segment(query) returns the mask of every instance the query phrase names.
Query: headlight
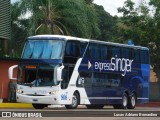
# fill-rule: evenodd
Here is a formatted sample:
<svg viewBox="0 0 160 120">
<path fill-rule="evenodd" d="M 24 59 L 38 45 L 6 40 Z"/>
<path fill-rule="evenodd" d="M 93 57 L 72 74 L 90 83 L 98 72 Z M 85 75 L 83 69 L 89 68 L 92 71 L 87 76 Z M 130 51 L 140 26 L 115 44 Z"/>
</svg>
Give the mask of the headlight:
<svg viewBox="0 0 160 120">
<path fill-rule="evenodd" d="M 23 93 L 23 91 L 19 89 L 17 89 L 16 92 L 19 93 Z"/>
<path fill-rule="evenodd" d="M 53 91 L 48 93 L 54 95 L 58 93 L 58 91 Z"/>
</svg>

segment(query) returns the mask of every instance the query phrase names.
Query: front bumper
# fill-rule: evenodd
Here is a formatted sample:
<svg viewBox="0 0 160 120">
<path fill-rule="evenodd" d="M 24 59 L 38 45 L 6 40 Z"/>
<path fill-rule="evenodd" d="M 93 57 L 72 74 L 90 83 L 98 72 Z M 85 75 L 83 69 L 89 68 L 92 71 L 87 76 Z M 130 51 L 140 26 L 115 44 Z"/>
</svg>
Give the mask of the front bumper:
<svg viewBox="0 0 160 120">
<path fill-rule="evenodd" d="M 30 103 L 45 104 L 52 104 L 59 105 L 60 103 L 58 99 L 58 96 L 54 95 L 39 96 L 34 96 L 23 94 L 21 94 L 17 93 L 16 96 L 17 102 Z"/>
</svg>

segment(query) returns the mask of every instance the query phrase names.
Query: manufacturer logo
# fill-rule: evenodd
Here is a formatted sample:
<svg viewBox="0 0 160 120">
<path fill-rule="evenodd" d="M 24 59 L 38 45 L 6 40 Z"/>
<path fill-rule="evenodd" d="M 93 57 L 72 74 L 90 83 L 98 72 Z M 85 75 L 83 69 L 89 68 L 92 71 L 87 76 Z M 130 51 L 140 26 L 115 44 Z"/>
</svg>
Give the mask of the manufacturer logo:
<svg viewBox="0 0 160 120">
<path fill-rule="evenodd" d="M 63 94 L 61 94 L 61 100 L 67 100 L 67 92 Z"/>
</svg>

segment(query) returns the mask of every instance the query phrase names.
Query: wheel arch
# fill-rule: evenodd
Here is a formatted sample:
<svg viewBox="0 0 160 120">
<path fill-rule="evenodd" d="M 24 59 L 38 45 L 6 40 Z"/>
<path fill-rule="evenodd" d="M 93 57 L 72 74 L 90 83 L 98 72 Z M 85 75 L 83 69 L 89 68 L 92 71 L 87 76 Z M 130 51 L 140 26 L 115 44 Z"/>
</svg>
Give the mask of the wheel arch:
<svg viewBox="0 0 160 120">
<path fill-rule="evenodd" d="M 130 94 L 129 90 L 125 89 L 127 90 L 124 90 L 123 94 L 127 94 L 128 98 Z"/>
<path fill-rule="evenodd" d="M 75 90 L 73 94 L 76 93 L 77 93 L 79 97 L 79 101 L 78 101 L 80 105 L 81 98 L 80 100 L 80 92 L 77 90 Z"/>
</svg>

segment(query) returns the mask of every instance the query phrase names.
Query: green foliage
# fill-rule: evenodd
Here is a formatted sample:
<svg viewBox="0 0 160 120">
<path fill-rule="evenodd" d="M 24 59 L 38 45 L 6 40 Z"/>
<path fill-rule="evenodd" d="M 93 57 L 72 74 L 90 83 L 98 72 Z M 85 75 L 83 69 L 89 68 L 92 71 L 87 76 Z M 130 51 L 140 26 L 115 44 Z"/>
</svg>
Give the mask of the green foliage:
<svg viewBox="0 0 160 120">
<path fill-rule="evenodd" d="M 40 0 L 21 0 L 20 5 L 23 14 L 27 13 L 29 10 L 32 14 L 32 15 L 29 21 L 30 21 L 29 27 L 28 31 L 29 35 L 40 34 L 60 34 L 76 36 L 78 37 L 93 38 L 98 35 L 99 35 L 99 30 L 97 22 L 97 20 L 94 8 L 92 1 L 80 0 L 47 0 L 49 1 L 44 0 L 38 1 Z"/>
<path fill-rule="evenodd" d="M 150 5 L 154 6 L 155 11 L 154 14 L 153 18 L 148 22 L 148 33 L 150 36 L 152 42 L 148 45 L 151 45 L 149 46 L 151 50 L 151 58 L 152 58 L 151 60 L 153 68 L 156 73 L 156 74 L 160 81 L 160 1 L 158 0 L 150 0 Z"/>
<path fill-rule="evenodd" d="M 134 42 L 136 44 L 149 47 L 150 48 L 150 52 L 151 64 L 152 65 L 155 72 L 156 72 L 156 76 L 160 79 L 160 42 L 159 43 L 160 35 L 160 1 L 158 0 L 150 0 L 150 6 L 151 4 L 153 8 L 154 7 L 155 12 L 152 11 L 152 17 L 150 14 L 151 12 L 148 5 L 147 6 L 144 0 L 142 0 L 140 5 L 136 9 L 133 5 L 135 4 L 130 0 L 126 0 L 123 7 L 118 9 L 119 12 L 123 13 L 123 17 L 121 17 L 121 20 L 118 24 L 119 31 L 120 30 L 122 30 L 123 38 L 124 39 L 132 39 Z"/>
<path fill-rule="evenodd" d="M 12 56 L 20 56 L 24 43 L 25 40 L 27 36 L 31 36 L 37 34 L 61 34 L 74 36 L 78 37 L 89 38 L 96 38 L 100 35 L 100 30 L 98 24 L 98 20 L 94 6 L 92 2 L 94 1 L 90 0 L 39 0 L 21 0 L 11 5 L 11 14 L 12 20 L 11 19 L 12 31 L 12 39 L 9 44 L 9 47 L 10 51 L 13 51 L 14 55 L 12 53 Z M 29 13 L 30 17 L 23 18 L 25 17 L 22 16 L 28 16 Z"/>
<path fill-rule="evenodd" d="M 149 41 L 148 37 L 147 39 L 148 34 L 146 30 L 146 25 L 147 21 L 151 18 L 148 16 L 149 12 L 147 11 L 148 9 L 143 3 L 137 8 L 134 7 L 134 3 L 130 0 L 126 0 L 128 1 L 125 1 L 124 6 L 122 8 L 118 8 L 118 11 L 121 13 L 123 13 L 123 17 L 121 17 L 121 20 L 119 24 L 117 25 L 123 24 L 123 26 L 125 26 L 122 31 L 123 33 L 123 39 L 125 40 L 132 39 L 136 45 L 140 45 L 147 46 L 147 45 Z M 121 30 L 121 26 L 117 26 L 120 27 Z"/>
<path fill-rule="evenodd" d="M 69 35 L 80 37 L 89 38 L 93 38 L 93 36 L 99 34 L 99 30 L 98 25 L 96 21 L 96 17 L 95 13 L 94 8 L 92 5 L 86 4 L 84 0 L 57 0 L 57 1 L 55 0 L 55 4 L 57 12 L 59 9 L 59 16 L 60 16 L 59 20 L 65 27 L 66 25 L 67 32 L 68 30 Z"/>
<path fill-rule="evenodd" d="M 19 3 L 17 2 L 13 4 L 11 4 L 11 41 L 9 41 L 9 57 L 13 57 L 16 58 L 20 57 L 20 53 L 21 54 L 24 43 L 24 39 L 26 38 L 27 34 L 26 27 L 27 29 L 28 24 L 28 20 L 25 19 L 21 20 L 20 21 L 19 17 L 21 14 L 21 10 L 19 6 Z"/>
<path fill-rule="evenodd" d="M 100 34 L 97 39 L 99 40 L 106 41 L 114 41 L 116 30 L 116 20 L 114 20 L 114 19 L 110 14 L 106 12 L 102 6 L 96 5 L 95 6 L 95 7 L 98 19 L 98 23 L 100 30 Z"/>
</svg>

